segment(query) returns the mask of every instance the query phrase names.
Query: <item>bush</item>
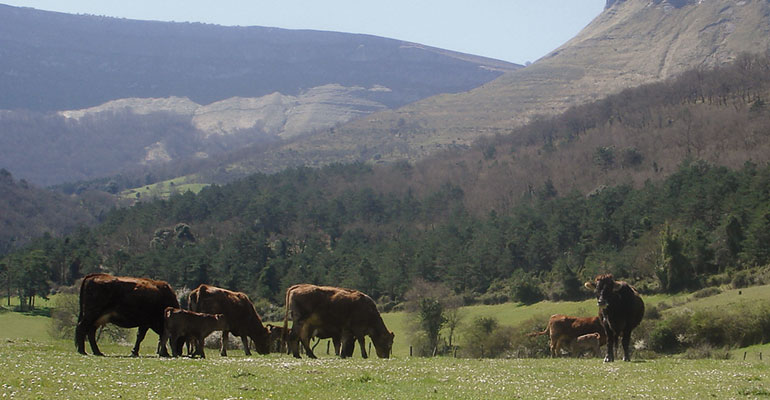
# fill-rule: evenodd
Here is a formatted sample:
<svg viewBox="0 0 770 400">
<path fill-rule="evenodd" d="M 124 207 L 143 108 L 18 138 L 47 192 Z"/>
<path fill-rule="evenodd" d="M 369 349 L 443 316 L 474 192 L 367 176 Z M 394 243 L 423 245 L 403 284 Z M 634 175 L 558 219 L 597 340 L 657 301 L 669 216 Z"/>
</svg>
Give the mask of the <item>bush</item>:
<svg viewBox="0 0 770 400">
<path fill-rule="evenodd" d="M 53 338 L 62 339 L 69 339 L 74 338 L 79 311 L 79 298 L 77 294 L 61 293 L 55 296 L 53 300 L 53 310 L 51 316 L 51 323 L 49 327 L 49 333 Z"/>
<path fill-rule="evenodd" d="M 731 286 L 736 289 L 748 287 L 750 283 L 750 276 L 749 272 L 744 270 L 745 271 L 740 271 L 734 274 L 731 282 Z"/>
<path fill-rule="evenodd" d="M 693 299 L 694 298 L 704 298 L 716 295 L 722 293 L 722 290 L 717 287 L 708 287 L 697 291 L 692 294 Z"/>
<path fill-rule="evenodd" d="M 495 318 L 487 317 L 479 317 L 474 320 L 474 322 L 466 327 L 465 340 L 462 346 L 462 350 L 461 354 L 466 357 L 479 358 L 494 358 L 509 357 L 514 347 L 514 338 L 517 332 L 515 328 L 508 326 L 500 326 L 498 322 Z"/>
<path fill-rule="evenodd" d="M 544 299 L 544 295 L 537 285 L 526 279 L 522 279 L 512 284 L 512 300 L 527 304 L 534 304 Z"/>
</svg>

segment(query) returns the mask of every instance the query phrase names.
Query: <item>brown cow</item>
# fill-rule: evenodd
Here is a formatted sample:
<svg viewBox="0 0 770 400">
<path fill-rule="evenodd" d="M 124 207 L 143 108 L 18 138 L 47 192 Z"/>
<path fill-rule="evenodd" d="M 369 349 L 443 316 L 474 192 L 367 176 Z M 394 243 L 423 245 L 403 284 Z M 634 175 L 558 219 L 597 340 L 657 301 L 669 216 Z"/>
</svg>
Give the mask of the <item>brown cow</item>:
<svg viewBox="0 0 770 400">
<path fill-rule="evenodd" d="M 364 293 L 356 290 L 308 284 L 298 284 L 287 289 L 284 328 L 287 329 L 289 314 L 293 320 L 293 324 L 289 341 L 294 357 L 300 358 L 298 342 L 301 342 L 309 358 L 316 358 L 310 346 L 310 339 L 314 336 L 339 337 L 342 345 L 341 356 L 352 356 L 353 340 L 359 340 L 363 358 L 367 358 L 364 343 L 365 336 L 370 335 L 377 354 L 381 358 L 388 358 L 392 347 L 394 334 L 387 329 L 372 299 Z"/>
<path fill-rule="evenodd" d="M 205 358 L 204 347 L 204 339 L 214 331 L 218 330 L 225 331 L 229 329 L 227 321 L 223 314 L 209 314 L 190 311 L 172 307 L 166 307 L 164 314 L 164 332 L 161 340 L 164 345 L 167 340 L 170 340 L 170 345 L 173 357 L 179 357 L 182 353 L 182 348 L 185 342 L 191 342 L 195 350 L 190 356 L 198 355 L 202 358 Z"/>
<path fill-rule="evenodd" d="M 606 335 L 603 336 L 596 332 L 588 334 L 582 335 L 578 337 L 571 343 L 570 350 L 571 355 L 578 357 L 580 357 L 584 352 L 589 351 L 593 352 L 594 356 L 599 357 L 601 352 L 600 348 L 603 340 L 606 344 Z"/>
<path fill-rule="evenodd" d="M 138 357 L 140 344 L 149 328 L 162 337 L 164 322 L 164 311 L 166 307 L 180 307 L 176 296 L 169 283 L 144 278 L 118 277 L 106 274 L 91 274 L 82 279 L 80 291 L 80 308 L 75 335 L 77 351 L 85 355 L 85 339 L 87 335 L 93 355 L 103 355 L 97 345 L 95 334 L 98 327 L 111 323 L 126 328 L 138 327 L 135 345 L 130 355 Z M 159 341 L 157 352 L 160 356 L 169 357 L 164 341 Z"/>
<path fill-rule="evenodd" d="M 586 282 L 585 287 L 595 291 L 599 308 L 599 315 L 608 337 L 606 362 L 614 362 L 614 350 L 617 345 L 617 341 L 621 336 L 624 353 L 623 360 L 630 361 L 630 347 L 631 331 L 639 325 L 644 315 L 644 304 L 638 292 L 624 281 L 615 281 L 612 274 L 597 275 L 593 282 Z"/>
<path fill-rule="evenodd" d="M 259 354 L 269 354 L 270 350 L 269 343 L 269 333 L 262 323 L 261 319 L 247 295 L 241 292 L 236 292 L 204 284 L 200 286 L 191 292 L 188 298 L 190 310 L 198 312 L 213 314 L 223 314 L 229 323 L 229 329 L 222 332 L 221 348 L 220 353 L 223 357 L 227 355 L 226 349 L 229 333 L 241 338 L 246 356 L 251 354 L 249 347 L 248 338 L 252 339 Z"/>
<path fill-rule="evenodd" d="M 581 335 L 592 333 L 599 333 L 602 339 L 606 339 L 603 327 L 599 317 L 576 317 L 559 314 L 555 314 L 550 317 L 547 326 L 544 331 L 531 333 L 527 336 L 534 336 L 550 334 L 550 349 L 552 357 L 559 357 L 561 348 L 566 348 Z"/>
</svg>

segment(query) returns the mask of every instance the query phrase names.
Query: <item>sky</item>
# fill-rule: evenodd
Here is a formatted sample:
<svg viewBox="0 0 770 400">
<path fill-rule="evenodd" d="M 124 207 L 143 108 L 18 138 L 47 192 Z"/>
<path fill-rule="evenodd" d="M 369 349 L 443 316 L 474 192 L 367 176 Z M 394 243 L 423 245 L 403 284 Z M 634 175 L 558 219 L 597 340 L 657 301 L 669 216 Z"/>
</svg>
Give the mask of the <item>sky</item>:
<svg viewBox="0 0 770 400">
<path fill-rule="evenodd" d="M 600 14 L 607 0 L 320 0 L 37 0 L 0 0 L 4 4 L 77 14 L 89 14 L 134 19 L 185 22 L 200 22 L 231 26 L 263 26 L 293 29 L 308 29 L 369 34 L 396 39 L 523 64 L 536 61 L 574 36 Z"/>
</svg>

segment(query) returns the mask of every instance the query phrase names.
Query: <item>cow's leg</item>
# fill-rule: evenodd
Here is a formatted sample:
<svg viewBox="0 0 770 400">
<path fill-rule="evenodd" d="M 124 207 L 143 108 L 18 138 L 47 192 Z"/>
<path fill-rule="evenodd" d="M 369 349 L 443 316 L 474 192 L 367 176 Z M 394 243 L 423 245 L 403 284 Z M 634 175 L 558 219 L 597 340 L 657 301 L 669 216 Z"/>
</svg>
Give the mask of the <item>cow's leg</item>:
<svg viewBox="0 0 770 400">
<path fill-rule="evenodd" d="M 205 358 L 204 345 L 204 338 L 199 336 L 197 336 L 192 338 L 192 342 L 195 343 L 196 349 L 197 354 L 202 358 Z"/>
<path fill-rule="evenodd" d="M 75 341 L 78 353 L 83 354 L 83 355 L 87 354 L 85 350 L 85 342 L 88 331 L 87 325 L 82 320 L 77 323 L 75 334 Z"/>
<path fill-rule="evenodd" d="M 222 330 L 220 355 L 224 357 L 225 356 L 227 356 L 227 345 L 229 338 L 229 331 L 223 331 Z"/>
<path fill-rule="evenodd" d="M 608 329 L 607 353 L 604 362 L 614 362 L 614 353 L 615 349 L 614 348 L 617 342 L 618 335 L 615 332 Z"/>
<path fill-rule="evenodd" d="M 245 355 L 249 356 L 251 355 L 248 337 L 247 335 L 242 335 L 241 338 L 245 354 Z"/>
<path fill-rule="evenodd" d="M 335 356 L 342 356 L 341 349 L 341 341 L 340 337 L 334 336 L 332 339 L 333 347 L 334 345 Z M 352 355 L 352 350 L 351 353 Z"/>
<path fill-rule="evenodd" d="M 310 345 L 311 334 L 312 328 L 309 324 L 303 324 L 299 330 L 299 339 L 305 351 L 306 355 L 310 358 L 316 359 L 317 358 L 314 354 Z"/>
<path fill-rule="evenodd" d="M 164 329 L 160 337 L 158 347 L 158 354 L 160 354 L 160 346 L 166 347 L 164 346 L 168 341 L 173 356 L 176 357 L 179 355 L 176 352 L 176 336 L 171 335 L 169 331 Z"/>
<path fill-rule="evenodd" d="M 97 344 L 96 335 L 97 326 L 92 325 L 87 328 L 87 335 L 91 349 L 93 354 L 99 356 L 105 356 L 99 349 Z"/>
<path fill-rule="evenodd" d="M 135 345 L 131 353 L 131 357 L 138 357 L 139 355 L 140 344 L 145 337 L 147 332 L 149 328 L 148 326 L 139 326 L 137 331 L 137 335 Z M 160 343 L 158 347 L 158 350 L 160 350 Z M 167 351 L 165 356 L 168 356 Z M 165 351 L 165 345 L 164 348 Z"/>
<path fill-rule="evenodd" d="M 630 361 L 630 354 L 631 356 L 630 347 L 630 340 L 631 338 L 630 331 L 626 331 L 623 335 L 622 340 L 622 344 L 624 353 L 623 357 L 623 361 Z"/>
<path fill-rule="evenodd" d="M 363 335 L 356 335 L 356 338 L 360 346 L 361 350 L 362 357 L 365 359 L 369 358 L 368 357 L 365 347 L 365 336 Z M 352 355 L 352 350 L 351 353 Z"/>
</svg>

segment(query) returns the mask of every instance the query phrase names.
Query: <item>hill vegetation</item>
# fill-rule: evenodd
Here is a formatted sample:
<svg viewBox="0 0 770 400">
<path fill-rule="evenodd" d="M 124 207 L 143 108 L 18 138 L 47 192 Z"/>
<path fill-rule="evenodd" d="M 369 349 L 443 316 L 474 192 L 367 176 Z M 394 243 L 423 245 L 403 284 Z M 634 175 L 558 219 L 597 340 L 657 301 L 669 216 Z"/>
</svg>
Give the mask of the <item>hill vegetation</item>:
<svg viewBox="0 0 770 400">
<path fill-rule="evenodd" d="M 733 65 L 712 71 L 694 71 L 672 81 L 640 87 L 516 130 L 513 134 L 479 141 L 470 151 L 452 152 L 425 162 L 374 166 L 358 163 L 317 168 L 297 167 L 273 175 L 255 174 L 226 185 L 203 188 L 199 194 L 182 193 L 165 200 L 143 199 L 132 208 L 109 212 L 100 226 L 60 239 L 44 238 L 25 250 L 7 257 L 4 263 L 13 275 L 27 267 L 27 257 L 44 266 L 50 275 L 33 275 L 56 284 L 69 284 L 85 273 L 104 269 L 117 274 L 146 275 L 162 278 L 179 287 L 209 282 L 280 302 L 284 288 L 296 282 L 330 283 L 359 288 L 388 302 L 399 302 L 415 278 L 440 282 L 471 301 L 527 297 L 527 301 L 574 298 L 581 279 L 606 271 L 631 279 L 645 291 L 675 291 L 703 287 L 713 275 L 770 262 L 765 242 L 767 200 L 763 193 L 770 173 L 766 163 L 768 112 L 765 102 L 769 70 L 768 57 L 746 56 Z M 520 286 L 532 283 L 535 287 L 522 291 Z"/>
</svg>

